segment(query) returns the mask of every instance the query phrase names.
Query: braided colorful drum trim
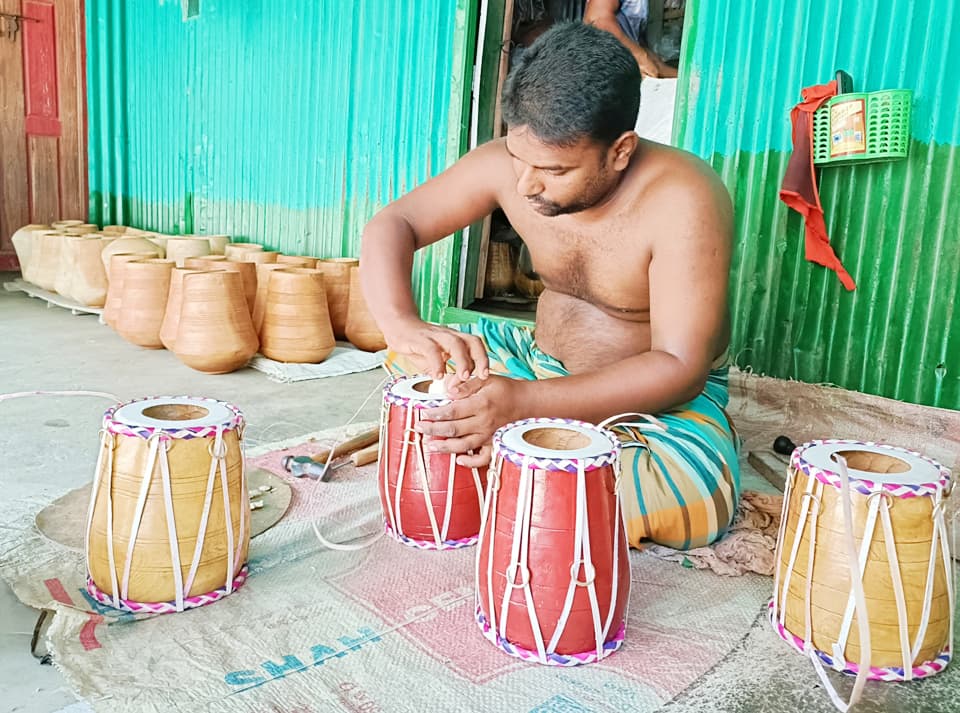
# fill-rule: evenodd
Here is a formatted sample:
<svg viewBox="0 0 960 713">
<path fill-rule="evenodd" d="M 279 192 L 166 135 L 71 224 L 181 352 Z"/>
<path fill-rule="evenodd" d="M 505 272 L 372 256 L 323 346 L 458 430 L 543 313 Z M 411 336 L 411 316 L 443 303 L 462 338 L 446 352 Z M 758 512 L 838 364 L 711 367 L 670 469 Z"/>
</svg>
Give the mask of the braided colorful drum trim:
<svg viewBox="0 0 960 713">
<path fill-rule="evenodd" d="M 842 445 L 851 447 L 864 446 L 874 447 L 890 451 L 891 456 L 896 457 L 896 453 L 904 453 L 929 463 L 938 471 L 939 477 L 937 481 L 923 484 L 881 483 L 858 477 L 851 477 L 849 482 L 850 488 L 866 496 L 881 490 L 897 498 L 907 498 L 926 495 L 935 495 L 938 489 L 948 489 L 951 476 L 949 470 L 936 461 L 911 450 L 886 444 L 842 439 L 824 439 L 807 442 L 796 448 L 791 456 L 790 468 L 837 488 L 841 488 L 841 479 L 839 473 L 822 469 L 806 461 L 803 456 L 805 449 L 815 446 L 826 445 Z"/>
<path fill-rule="evenodd" d="M 505 653 L 511 656 L 530 662 L 553 666 L 567 667 L 595 663 L 603 659 L 620 649 L 625 639 L 625 621 L 621 622 L 615 636 L 604 643 L 601 653 L 598 657 L 596 650 L 577 654 L 567 654 L 547 653 L 545 661 L 540 658 L 537 652 L 518 647 L 503 639 L 499 635 L 490 625 L 478 605 L 475 614 L 476 620 L 481 629 L 483 636 Z"/>
<path fill-rule="evenodd" d="M 233 581 L 232 591 L 228 592 L 226 587 L 222 587 L 214 591 L 184 599 L 183 610 L 197 608 L 218 601 L 239 588 L 244 584 L 249 574 L 248 566 L 244 565 Z M 120 599 L 118 608 L 122 611 L 134 613 L 153 613 L 157 614 L 176 613 L 178 610 L 174 601 L 164 602 L 137 602 L 129 600 Z M 114 606 L 112 597 L 98 588 L 88 575 L 86 586 L 87 592 L 99 603 L 112 608 Z"/>
<path fill-rule="evenodd" d="M 385 527 L 386 534 L 397 541 L 403 544 L 417 549 L 428 550 L 443 550 L 460 549 L 476 545 L 480 537 L 476 536 L 455 540 L 450 540 L 442 541 L 439 548 L 434 540 L 421 540 L 408 537 L 393 530 L 387 521 Z"/>
<path fill-rule="evenodd" d="M 111 434 L 148 439 L 155 434 L 160 434 L 167 438 L 180 440 L 199 438 L 215 437 L 218 430 L 225 431 L 238 430 L 243 427 L 244 421 L 242 414 L 238 408 L 229 403 L 210 398 L 185 396 L 164 397 L 146 397 L 125 402 L 111 407 L 104 413 L 102 425 L 103 429 Z M 225 423 L 198 427 L 179 428 L 175 427 L 166 428 L 141 425 L 135 426 L 115 420 L 114 416 L 119 409 L 139 402 L 150 401 L 159 399 L 174 401 L 187 401 L 191 404 L 201 406 L 205 404 L 216 405 L 229 411 L 232 417 Z"/>
<path fill-rule="evenodd" d="M 925 678 L 934 675 L 943 671 L 952 659 L 952 653 L 949 645 L 935 659 L 913 667 L 912 674 L 913 679 Z M 792 634 L 781 625 L 774 613 L 774 603 L 772 598 L 768 605 L 768 618 L 776 634 L 798 652 L 806 656 L 803 639 Z M 886 668 L 870 667 L 868 676 L 869 680 L 892 682 L 901 682 L 906 680 L 903 667 L 890 667 Z M 833 657 L 819 649 L 812 649 L 825 665 L 844 674 L 855 676 L 859 671 L 858 665 L 852 662 L 842 661 L 840 669 L 835 666 Z"/>
<path fill-rule="evenodd" d="M 526 464 L 533 468 L 548 471 L 562 471 L 572 473 L 577 473 L 582 462 L 585 472 L 616 464 L 619 458 L 621 447 L 620 442 L 610 431 L 589 423 L 573 419 L 549 418 L 532 418 L 515 421 L 498 429 L 493 436 L 493 456 L 501 455 L 507 460 L 522 467 Z M 534 457 L 515 450 L 506 445 L 503 440 L 506 433 L 514 428 L 534 423 L 546 427 L 558 427 L 571 426 L 588 430 L 601 434 L 609 443 L 609 451 L 592 458 Z"/>
<path fill-rule="evenodd" d="M 384 388 L 384 402 L 388 404 L 419 409 L 434 408 L 452 403 L 449 398 L 439 398 L 424 393 L 424 399 L 416 398 L 409 398 L 394 392 L 394 387 L 404 382 L 419 381 L 432 381 L 431 377 L 426 377 L 422 375 L 414 375 L 412 376 L 399 376 L 389 381 Z"/>
</svg>

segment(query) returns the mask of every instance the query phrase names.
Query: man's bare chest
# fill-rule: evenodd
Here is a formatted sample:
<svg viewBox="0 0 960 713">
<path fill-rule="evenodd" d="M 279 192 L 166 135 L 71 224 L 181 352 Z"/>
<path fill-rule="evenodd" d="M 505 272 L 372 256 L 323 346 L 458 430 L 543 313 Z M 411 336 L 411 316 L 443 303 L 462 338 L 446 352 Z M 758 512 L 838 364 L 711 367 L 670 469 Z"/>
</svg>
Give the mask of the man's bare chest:
<svg viewBox="0 0 960 713">
<path fill-rule="evenodd" d="M 648 252 L 641 235 L 630 236 L 625 226 L 614 224 L 608 225 L 606 231 L 568 230 L 553 225 L 547 220 L 520 221 L 514 226 L 528 248 L 534 269 L 547 289 L 580 299 L 611 313 L 624 315 L 649 312 Z"/>
</svg>

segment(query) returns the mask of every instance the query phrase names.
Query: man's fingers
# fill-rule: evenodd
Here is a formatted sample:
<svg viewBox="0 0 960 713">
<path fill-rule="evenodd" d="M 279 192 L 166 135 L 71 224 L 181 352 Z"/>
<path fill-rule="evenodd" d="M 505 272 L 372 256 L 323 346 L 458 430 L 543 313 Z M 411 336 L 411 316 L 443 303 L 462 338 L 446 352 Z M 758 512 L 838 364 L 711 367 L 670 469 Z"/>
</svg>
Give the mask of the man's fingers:
<svg viewBox="0 0 960 713">
<path fill-rule="evenodd" d="M 429 339 L 425 339 L 416 345 L 416 352 L 425 368 L 427 374 L 436 379 L 442 379 L 446 369 L 446 363 L 443 350 L 439 344 Z"/>
<path fill-rule="evenodd" d="M 484 446 L 477 452 L 473 454 L 465 454 L 457 456 L 456 461 L 458 465 L 467 467 L 482 468 L 490 465 L 490 460 L 491 448 L 488 446 Z"/>
<path fill-rule="evenodd" d="M 441 440 L 434 440 L 428 441 L 426 449 L 428 453 L 438 453 L 463 455 L 468 451 L 482 448 L 486 441 L 485 437 L 474 434 L 460 438 L 445 438 Z"/>
<path fill-rule="evenodd" d="M 473 376 L 484 380 L 489 374 L 489 361 L 486 347 L 482 339 L 473 335 L 464 335 L 468 345 L 473 364 Z"/>
<path fill-rule="evenodd" d="M 473 368 L 473 363 L 468 346 L 463 339 L 461 334 L 448 330 L 444 330 L 442 336 L 438 334 L 437 339 L 443 346 L 450 355 L 455 364 L 455 372 L 460 379 L 464 381 L 468 379 Z"/>
</svg>

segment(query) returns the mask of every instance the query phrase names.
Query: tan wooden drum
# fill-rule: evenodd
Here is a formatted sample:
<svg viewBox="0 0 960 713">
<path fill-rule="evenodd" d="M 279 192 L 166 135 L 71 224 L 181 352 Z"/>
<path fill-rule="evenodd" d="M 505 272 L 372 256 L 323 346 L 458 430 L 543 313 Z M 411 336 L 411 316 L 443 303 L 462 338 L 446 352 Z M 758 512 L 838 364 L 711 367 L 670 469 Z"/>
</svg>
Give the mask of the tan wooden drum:
<svg viewBox="0 0 960 713">
<path fill-rule="evenodd" d="M 938 463 L 915 452 L 887 445 L 841 440 L 808 442 L 794 451 L 789 468 L 777 550 L 774 595 L 768 609 L 775 632 L 797 650 L 809 656 L 823 678 L 824 666 L 866 680 L 901 681 L 926 677 L 942 671 L 952 656 L 954 598 L 950 542 L 943 508 L 952 486 L 950 472 Z M 831 687 L 827 688 L 839 708 L 846 710 Z"/>
<path fill-rule="evenodd" d="M 243 416 L 235 406 L 213 399 L 192 397 L 159 397 L 130 402 L 109 409 L 104 415 L 100 451 L 91 497 L 85 541 L 88 573 L 87 591 L 99 602 L 125 611 L 161 613 L 180 611 L 214 602 L 237 589 L 246 579 L 250 524 L 250 510 L 242 451 Z"/>
</svg>

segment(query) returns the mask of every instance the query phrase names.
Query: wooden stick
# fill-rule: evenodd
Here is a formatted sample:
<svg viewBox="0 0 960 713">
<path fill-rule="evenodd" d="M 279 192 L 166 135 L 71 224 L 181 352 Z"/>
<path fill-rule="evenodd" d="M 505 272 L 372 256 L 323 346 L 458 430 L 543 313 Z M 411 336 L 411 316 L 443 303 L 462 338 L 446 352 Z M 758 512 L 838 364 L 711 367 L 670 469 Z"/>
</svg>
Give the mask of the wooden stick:
<svg viewBox="0 0 960 713">
<path fill-rule="evenodd" d="M 379 426 L 375 426 L 334 447 L 333 450 L 332 458 L 336 458 L 378 442 L 379 438 Z M 331 449 L 325 449 L 310 457 L 314 462 L 321 463 L 326 463 L 331 457 Z"/>
<path fill-rule="evenodd" d="M 378 460 L 379 450 L 379 443 L 375 443 L 371 445 L 354 452 L 351 456 L 351 460 L 355 468 L 374 462 Z"/>
</svg>

